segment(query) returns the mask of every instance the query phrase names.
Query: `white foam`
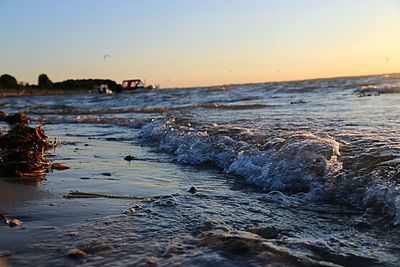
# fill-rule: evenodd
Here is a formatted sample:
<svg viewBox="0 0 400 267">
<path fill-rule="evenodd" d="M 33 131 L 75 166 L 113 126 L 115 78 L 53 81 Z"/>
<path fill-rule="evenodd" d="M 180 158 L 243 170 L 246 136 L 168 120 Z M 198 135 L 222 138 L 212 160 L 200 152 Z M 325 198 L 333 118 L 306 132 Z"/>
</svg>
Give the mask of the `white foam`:
<svg viewBox="0 0 400 267">
<path fill-rule="evenodd" d="M 217 125 L 210 126 L 209 133 L 205 130 L 199 131 L 186 126 L 174 125 L 173 120 L 168 121 L 158 120 L 144 125 L 141 132 L 142 138 L 151 139 L 158 143 L 161 150 L 175 154 L 178 162 L 191 165 L 211 164 L 221 169 L 225 172 L 245 178 L 247 182 L 261 187 L 268 192 L 275 191 L 284 192 L 292 196 L 288 201 L 294 201 L 293 196 L 302 201 L 324 201 L 333 197 L 335 201 L 348 204 L 362 208 L 379 207 L 384 214 L 392 215 L 396 224 L 400 224 L 400 191 L 398 187 L 382 180 L 376 179 L 372 183 L 365 179 L 354 179 L 350 176 L 341 176 L 343 166 L 340 155 L 340 149 L 341 143 L 326 134 L 294 133 L 283 134 L 278 137 L 273 137 L 262 146 L 252 145 L 232 136 L 233 131 L 237 136 L 246 136 L 245 140 L 250 140 L 256 138 L 254 131 L 242 131 L 234 127 L 229 132 L 229 127 L 221 128 Z"/>
<path fill-rule="evenodd" d="M 181 126 L 180 129 L 173 127 L 171 122 L 156 121 L 146 125 L 141 133 L 143 137 L 158 140 L 160 149 L 175 154 L 178 162 L 195 165 L 211 163 L 221 168 L 226 172 L 244 177 L 249 183 L 261 186 L 267 190 L 276 190 L 296 192 L 311 191 L 320 187 L 326 174 L 340 170 L 342 165 L 339 161 L 339 143 L 328 136 L 319 136 L 311 134 L 299 134 L 290 136 L 286 139 L 282 138 L 271 140 L 276 143 L 268 150 L 261 150 L 244 142 L 234 140 L 230 137 L 224 135 L 218 136 L 211 136 L 205 131 L 197 131 Z M 246 131 L 249 136 L 254 134 L 250 131 Z"/>
</svg>

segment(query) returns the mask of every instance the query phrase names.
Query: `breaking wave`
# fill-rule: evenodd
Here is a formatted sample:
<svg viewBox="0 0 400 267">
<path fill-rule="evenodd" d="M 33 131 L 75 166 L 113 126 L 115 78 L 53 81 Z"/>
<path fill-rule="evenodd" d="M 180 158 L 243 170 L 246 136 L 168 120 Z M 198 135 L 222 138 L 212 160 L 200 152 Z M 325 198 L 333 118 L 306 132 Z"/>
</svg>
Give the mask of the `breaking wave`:
<svg viewBox="0 0 400 267">
<path fill-rule="evenodd" d="M 161 119 L 146 123 L 141 130 L 141 138 L 153 142 L 163 151 L 174 154 L 178 163 L 197 165 L 212 165 L 227 173 L 243 177 L 247 183 L 258 186 L 267 192 L 279 191 L 305 201 L 319 201 L 350 205 L 373 215 L 387 216 L 391 218 L 394 224 L 400 224 L 400 189 L 397 183 L 396 175 L 400 177 L 400 173 L 392 173 L 389 179 L 383 179 L 381 175 L 370 179 L 382 164 L 378 162 L 367 172 L 360 174 L 362 167 L 358 170 L 344 167 L 345 159 L 341 154 L 342 147 L 347 145 L 324 133 L 291 132 L 263 135 L 255 130 L 231 126 L 221 126 L 214 124 L 196 130 L 190 123 L 184 123 L 173 118 L 165 120 Z"/>
<path fill-rule="evenodd" d="M 354 92 L 360 96 L 367 96 L 383 94 L 396 94 L 400 93 L 400 83 L 372 83 L 368 84 L 364 84 L 360 86 L 361 87 Z"/>
</svg>

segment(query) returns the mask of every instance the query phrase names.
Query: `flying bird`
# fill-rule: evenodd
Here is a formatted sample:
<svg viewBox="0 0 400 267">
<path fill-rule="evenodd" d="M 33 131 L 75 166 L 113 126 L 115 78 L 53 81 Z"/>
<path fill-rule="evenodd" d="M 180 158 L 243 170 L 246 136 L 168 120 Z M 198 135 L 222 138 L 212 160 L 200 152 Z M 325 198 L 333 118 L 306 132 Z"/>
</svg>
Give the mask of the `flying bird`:
<svg viewBox="0 0 400 267">
<path fill-rule="evenodd" d="M 107 55 L 104 55 L 103 59 L 105 60 L 110 58 L 111 56 L 109 54 L 105 54 Z"/>
</svg>

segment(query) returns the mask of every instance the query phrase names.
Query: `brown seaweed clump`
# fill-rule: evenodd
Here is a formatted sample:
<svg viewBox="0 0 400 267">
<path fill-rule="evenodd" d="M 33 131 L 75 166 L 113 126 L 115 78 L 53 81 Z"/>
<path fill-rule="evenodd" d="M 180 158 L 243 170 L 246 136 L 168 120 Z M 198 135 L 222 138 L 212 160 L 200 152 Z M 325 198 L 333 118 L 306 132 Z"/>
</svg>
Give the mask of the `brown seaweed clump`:
<svg viewBox="0 0 400 267">
<path fill-rule="evenodd" d="M 28 126 L 30 119 L 22 112 L 16 114 L 10 115 L 4 112 L 0 111 L 0 121 L 6 122 L 10 128 L 7 133 L 4 134 L 0 131 L 0 177 L 21 177 L 37 179 L 43 179 L 47 171 L 52 167 L 52 163 L 45 158 L 44 152 L 56 144 L 49 142 L 42 126 L 34 128 Z"/>
</svg>

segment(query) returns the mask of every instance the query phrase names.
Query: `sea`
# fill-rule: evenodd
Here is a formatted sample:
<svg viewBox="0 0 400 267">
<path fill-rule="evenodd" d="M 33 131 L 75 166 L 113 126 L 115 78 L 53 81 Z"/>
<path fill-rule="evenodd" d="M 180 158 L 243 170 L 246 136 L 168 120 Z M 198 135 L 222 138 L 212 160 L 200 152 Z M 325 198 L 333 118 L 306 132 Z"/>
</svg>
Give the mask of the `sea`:
<svg viewBox="0 0 400 267">
<path fill-rule="evenodd" d="M 371 76 L 199 87 L 149 90 L 145 89 L 108 95 L 95 92 L 59 95 L 4 97 L 0 98 L 0 110 L 11 113 L 24 111 L 35 126 L 42 125 L 49 139 L 59 143 L 56 149 L 47 152 L 47 159 L 69 166 L 69 170 L 49 172 L 44 181 L 29 185 L 11 183 L 13 187 L 27 187 L 30 194 L 21 193 L 23 201 L 0 205 L 0 212 L 24 221 L 23 228 L 0 227 L 0 255 L 12 266 L 267 266 L 400 266 L 400 74 Z M 122 197 L 66 198 L 68 194 L 77 191 Z M 71 249 L 79 249 L 87 254 L 81 257 L 71 253 Z M 7 125 L 0 125 L 5 132 Z"/>
</svg>

